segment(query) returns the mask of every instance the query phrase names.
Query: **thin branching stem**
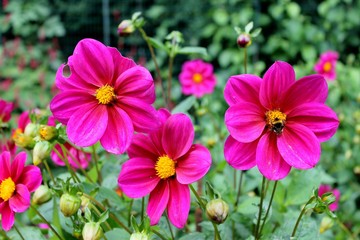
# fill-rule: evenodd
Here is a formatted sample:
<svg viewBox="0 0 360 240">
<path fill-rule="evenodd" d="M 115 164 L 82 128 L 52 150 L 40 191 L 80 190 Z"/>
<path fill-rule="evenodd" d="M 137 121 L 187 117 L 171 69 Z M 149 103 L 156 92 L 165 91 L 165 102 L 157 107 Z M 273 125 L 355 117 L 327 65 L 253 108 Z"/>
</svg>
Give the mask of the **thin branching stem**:
<svg viewBox="0 0 360 240">
<path fill-rule="evenodd" d="M 263 202 L 265 194 L 265 186 L 266 180 L 264 176 L 263 175 L 261 190 L 260 195 L 260 199 L 259 210 L 257 222 L 255 229 L 255 240 L 258 240 L 260 237 L 259 231 L 260 227 L 260 223 L 261 219 L 262 211 Z"/>
<path fill-rule="evenodd" d="M 261 226 L 259 231 L 259 235 L 261 235 L 261 233 L 265 224 L 267 218 L 272 204 L 273 198 L 274 197 L 277 186 L 278 181 L 275 181 L 274 184 L 270 200 L 266 213 L 264 217 L 263 222 Z"/>
<path fill-rule="evenodd" d="M 59 234 L 54 228 L 46 219 L 37 209 L 37 208 L 32 205 L 30 205 L 31 207 L 38 216 L 46 223 L 53 232 L 58 238 L 58 239 L 63 240 L 65 239 L 59 235 Z"/>
</svg>

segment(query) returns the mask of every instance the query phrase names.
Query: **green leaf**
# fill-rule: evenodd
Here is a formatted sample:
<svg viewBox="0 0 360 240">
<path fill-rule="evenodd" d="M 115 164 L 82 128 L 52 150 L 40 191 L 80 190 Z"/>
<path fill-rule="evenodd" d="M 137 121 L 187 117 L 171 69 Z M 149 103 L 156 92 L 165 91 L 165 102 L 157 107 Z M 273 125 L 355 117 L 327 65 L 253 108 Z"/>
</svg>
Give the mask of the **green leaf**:
<svg viewBox="0 0 360 240">
<path fill-rule="evenodd" d="M 188 55 L 195 54 L 199 54 L 205 56 L 207 55 L 207 49 L 202 47 L 184 47 L 182 48 L 176 53 L 180 54 L 184 54 Z"/>
<path fill-rule="evenodd" d="M 24 239 L 31 239 L 42 240 L 46 240 L 46 239 L 39 228 L 37 227 L 18 227 L 19 230 L 22 236 L 26 238 Z M 21 239 L 19 235 L 15 230 L 11 230 L 11 231 L 7 233 L 9 239 L 16 240 L 21 240 Z"/>
<path fill-rule="evenodd" d="M 131 217 L 131 225 L 135 232 L 140 232 L 140 229 L 134 216 L 132 214 Z"/>
<path fill-rule="evenodd" d="M 182 113 L 186 112 L 194 105 L 196 101 L 196 97 L 194 96 L 190 96 L 178 104 L 172 111 L 173 114 L 178 113 Z"/>
<path fill-rule="evenodd" d="M 250 33 L 250 32 L 253 28 L 253 22 L 252 21 L 248 23 L 245 27 L 245 31 L 246 33 Z"/>
<path fill-rule="evenodd" d="M 204 233 L 194 232 L 195 233 L 191 233 L 184 236 L 178 239 L 181 240 L 191 240 L 195 239 L 200 240 L 204 240 L 206 239 L 206 235 Z"/>
<path fill-rule="evenodd" d="M 130 234 L 123 229 L 117 228 L 115 228 L 105 233 L 105 237 L 110 240 L 111 239 L 122 240 L 126 240 L 130 239 Z"/>
<path fill-rule="evenodd" d="M 154 38 L 148 37 L 148 39 L 150 43 L 153 47 L 157 49 L 161 49 L 165 51 L 168 51 L 168 48 L 160 41 Z"/>
<path fill-rule="evenodd" d="M 102 223 L 106 221 L 109 217 L 109 209 L 106 210 L 106 211 L 101 214 L 98 220 L 99 223 Z"/>
<path fill-rule="evenodd" d="M 262 29 L 260 28 L 258 28 L 254 30 L 251 34 L 251 36 L 255 38 L 256 37 L 261 33 Z"/>
</svg>

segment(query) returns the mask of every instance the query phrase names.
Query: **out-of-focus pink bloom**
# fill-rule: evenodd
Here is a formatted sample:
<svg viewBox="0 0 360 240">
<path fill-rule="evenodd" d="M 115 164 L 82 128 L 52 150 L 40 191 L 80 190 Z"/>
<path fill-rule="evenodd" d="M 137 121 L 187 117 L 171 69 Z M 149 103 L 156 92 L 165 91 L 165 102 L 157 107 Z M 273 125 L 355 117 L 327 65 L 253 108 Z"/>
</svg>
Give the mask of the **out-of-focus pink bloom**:
<svg viewBox="0 0 360 240">
<path fill-rule="evenodd" d="M 225 114 L 225 123 L 230 133 L 225 143 L 224 150 L 225 158 L 230 165 L 236 169 L 245 170 L 257 166 L 262 175 L 271 180 L 278 180 L 287 176 L 292 167 L 299 169 L 309 169 L 314 167 L 320 159 L 321 150 L 320 143 L 331 138 L 337 130 L 339 122 L 335 112 L 325 104 L 328 92 L 328 87 L 324 78 L 320 75 L 314 75 L 306 76 L 296 81 L 293 67 L 286 62 L 276 61 L 266 72 L 263 78 L 249 74 L 244 74 L 230 77 L 225 87 L 224 96 L 230 107 Z"/>
<path fill-rule="evenodd" d="M 211 156 L 209 150 L 200 144 L 193 144 L 194 136 L 194 131 L 192 123 L 189 117 L 184 114 L 175 114 L 171 116 L 167 110 L 161 109 L 159 114 L 163 125 L 161 129 L 148 135 L 140 134 L 135 135 L 134 139 L 128 150 L 129 160 L 123 164 L 118 180 L 119 186 L 126 195 L 132 198 L 138 198 L 143 197 L 150 193 L 149 201 L 147 209 L 147 213 L 150 219 L 151 225 L 157 224 L 166 208 L 171 223 L 178 228 L 183 228 L 187 220 L 190 207 L 190 193 L 188 185 L 202 178 L 208 171 L 211 165 Z"/>
<path fill-rule="evenodd" d="M 116 48 L 108 47 L 93 39 L 83 39 L 76 45 L 73 55 L 68 58 L 68 63 L 61 65 L 56 74 L 56 85 L 60 91 L 53 99 L 50 104 L 50 108 L 56 120 L 67 126 L 67 134 L 70 140 L 77 145 L 83 147 L 91 146 L 100 140 L 101 145 L 109 152 L 116 154 L 121 154 L 127 149 L 131 142 L 134 132 L 148 132 L 158 128 L 157 112 L 151 104 L 155 101 L 155 92 L 153 79 L 148 70 L 135 64 L 133 60 L 123 57 Z"/>
<path fill-rule="evenodd" d="M 9 231 L 13 226 L 15 218 L 15 213 L 26 211 L 30 205 L 30 193 L 34 192 L 40 185 L 42 181 L 42 177 L 40 169 L 35 166 L 25 166 L 26 158 L 27 156 L 25 152 L 20 152 L 11 162 L 11 156 L 9 152 L 5 151 L 0 156 L 0 210 L 2 227 L 5 231 Z"/>
<path fill-rule="evenodd" d="M 23 111 L 25 112 L 21 113 L 18 119 L 18 124 L 17 129 L 13 130 L 12 135 L 12 139 L 14 139 L 16 138 L 18 134 L 20 134 L 24 133 L 25 127 L 26 129 L 27 124 L 31 122 L 28 111 Z"/>
<path fill-rule="evenodd" d="M 319 189 L 318 190 L 318 195 L 321 197 L 324 193 L 331 192 L 333 193 L 336 199 L 333 203 L 329 205 L 329 209 L 332 211 L 334 211 L 338 209 L 338 205 L 340 197 L 340 191 L 338 189 L 334 189 L 329 185 L 320 185 Z"/>
<path fill-rule="evenodd" d="M 14 142 L 14 141 L 7 139 L 2 139 L 4 140 L 0 140 L 0 153 L 4 152 L 5 151 L 9 151 L 11 155 L 11 156 L 15 156 L 17 148 L 17 147 Z"/>
<path fill-rule="evenodd" d="M 335 80 L 336 78 L 336 63 L 338 59 L 338 53 L 334 51 L 328 51 L 321 54 L 319 59 L 317 63 L 315 64 L 314 69 L 318 74 L 320 74 L 326 78 L 324 79 L 331 80 Z"/>
<path fill-rule="evenodd" d="M 0 99 L 0 123 L 5 123 L 9 121 L 11 117 L 11 113 L 12 113 L 14 107 L 14 103 L 5 101 L 6 100 Z"/>
<path fill-rule="evenodd" d="M 80 151 L 82 150 L 77 149 L 70 144 L 68 143 L 64 143 L 64 145 L 67 150 L 67 158 L 70 165 L 75 169 L 81 168 L 86 169 L 91 159 L 91 154 L 86 152 Z M 61 154 L 61 157 L 57 155 L 58 154 L 54 151 L 51 152 L 50 156 L 52 160 L 56 165 L 61 166 L 65 166 L 65 162 L 61 159 L 65 157 L 64 151 L 63 153 L 61 146 L 57 143 L 54 148 Z"/>
<path fill-rule="evenodd" d="M 192 94 L 199 98 L 206 94 L 212 93 L 215 87 L 216 83 L 216 78 L 213 72 L 213 66 L 209 63 L 205 63 L 200 59 L 196 59 L 198 60 L 193 60 L 185 62 L 182 67 L 182 70 L 179 76 L 179 80 L 181 85 L 183 94 L 188 95 Z"/>
</svg>

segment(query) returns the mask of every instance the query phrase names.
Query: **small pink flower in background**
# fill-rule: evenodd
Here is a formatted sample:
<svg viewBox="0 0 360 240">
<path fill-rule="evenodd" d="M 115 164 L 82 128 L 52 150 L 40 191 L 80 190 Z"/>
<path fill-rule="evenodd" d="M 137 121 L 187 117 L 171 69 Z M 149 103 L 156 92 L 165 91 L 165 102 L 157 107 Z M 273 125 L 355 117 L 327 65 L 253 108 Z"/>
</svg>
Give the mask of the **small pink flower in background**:
<svg viewBox="0 0 360 240">
<path fill-rule="evenodd" d="M 67 135 L 72 142 L 81 147 L 91 146 L 100 140 L 101 145 L 110 153 L 119 154 L 123 153 L 129 146 L 133 137 L 134 131 L 141 132 L 148 132 L 158 128 L 157 112 L 151 104 L 155 102 L 155 92 L 153 79 L 148 70 L 135 64 L 133 60 L 123 57 L 116 48 L 108 47 L 93 39 L 83 39 L 76 45 L 73 55 L 68 58 L 68 63 L 60 66 L 56 75 L 56 85 L 60 91 L 51 101 L 50 108 L 56 120 L 67 126 Z"/>
<path fill-rule="evenodd" d="M 30 193 L 34 192 L 40 185 L 42 181 L 42 177 L 40 169 L 35 166 L 24 166 L 26 161 L 27 156 L 25 152 L 20 152 L 11 162 L 11 157 L 9 152 L 5 151 L 0 156 L 0 210 L 2 227 L 5 231 L 9 231 L 13 226 L 15 218 L 15 213 L 26 211 L 30 205 Z"/>
<path fill-rule="evenodd" d="M 23 111 L 25 112 L 21 113 L 18 119 L 18 125 L 17 129 L 13 130 L 12 135 L 12 139 L 15 139 L 18 134 L 24 133 L 25 127 L 26 129 L 27 124 L 31 122 L 30 120 L 29 113 L 28 111 Z"/>
<path fill-rule="evenodd" d="M 320 58 L 316 64 L 315 63 L 314 69 L 317 73 L 322 75 L 325 79 L 330 80 L 335 80 L 336 78 L 336 63 L 338 59 L 338 53 L 334 51 L 328 51 L 321 54 Z"/>
<path fill-rule="evenodd" d="M 206 63 L 199 59 L 193 60 L 185 62 L 182 67 L 182 70 L 179 76 L 179 80 L 182 88 L 182 93 L 186 95 L 190 95 L 192 94 L 199 98 L 206 94 L 212 93 L 214 89 L 216 84 L 216 80 L 215 76 L 213 72 L 213 67 L 210 63 Z"/>
<path fill-rule="evenodd" d="M 9 151 L 11 155 L 11 156 L 15 156 L 17 149 L 17 145 L 16 147 L 15 142 L 9 139 L 3 139 L 1 140 L 0 141 L 0 153 L 7 151 Z"/>
<path fill-rule="evenodd" d="M 70 144 L 68 143 L 64 143 L 64 145 L 68 152 L 67 154 L 67 158 L 69 163 L 74 169 L 83 168 L 83 169 L 87 168 L 89 163 L 91 160 L 91 154 L 77 149 Z M 65 156 L 60 145 L 56 144 L 54 148 L 61 154 L 62 158 L 61 159 L 57 154 L 55 151 L 52 151 L 50 155 L 51 158 L 54 163 L 59 166 L 65 166 L 65 164 L 62 159 L 63 158 L 65 157 Z"/>
<path fill-rule="evenodd" d="M 0 123 L 5 123 L 9 121 L 11 117 L 11 113 L 12 113 L 14 107 L 14 103 L 5 101 L 6 100 L 0 99 Z"/>
<path fill-rule="evenodd" d="M 157 224 L 166 208 L 171 223 L 178 228 L 183 228 L 187 220 L 190 208 L 190 191 L 188 185 L 202 178 L 208 171 L 211 165 L 211 156 L 209 150 L 200 144 L 193 144 L 194 136 L 194 131 L 192 123 L 189 117 L 184 114 L 177 114 L 171 115 L 167 110 L 161 109 L 159 114 L 163 125 L 161 129 L 148 135 L 140 134 L 135 135 L 134 139 L 128 150 L 129 160 L 123 164 L 118 180 L 119 186 L 126 195 L 132 198 L 140 198 L 145 196 L 150 193 L 149 201 L 147 209 L 147 213 L 150 219 L 151 225 Z"/>
<path fill-rule="evenodd" d="M 314 167 L 320 159 L 321 148 L 320 143 L 330 139 L 337 130 L 339 122 L 335 112 L 324 104 L 328 93 L 328 87 L 324 78 L 320 75 L 314 75 L 306 76 L 296 81 L 294 69 L 286 62 L 276 61 L 266 72 L 263 78 L 249 74 L 238 75 L 230 77 L 225 87 L 224 96 L 230 107 L 225 114 L 225 123 L 230 133 L 225 143 L 224 150 L 225 159 L 234 168 L 244 170 L 257 166 L 262 175 L 271 180 L 278 180 L 287 176 L 292 167 L 299 169 L 309 169 Z"/>
<path fill-rule="evenodd" d="M 340 191 L 338 189 L 334 189 L 329 185 L 320 185 L 319 189 L 318 190 L 318 195 L 321 197 L 324 193 L 331 192 L 333 193 L 336 199 L 333 203 L 329 205 L 329 209 L 332 211 L 334 211 L 338 209 L 338 205 L 340 197 Z"/>
</svg>

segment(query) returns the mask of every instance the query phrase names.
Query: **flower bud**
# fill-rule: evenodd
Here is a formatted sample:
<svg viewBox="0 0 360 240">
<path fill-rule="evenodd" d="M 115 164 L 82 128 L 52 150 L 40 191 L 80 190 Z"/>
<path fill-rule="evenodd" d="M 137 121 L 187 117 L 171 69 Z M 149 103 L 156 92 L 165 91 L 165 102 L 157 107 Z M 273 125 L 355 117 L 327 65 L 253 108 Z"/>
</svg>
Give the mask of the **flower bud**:
<svg viewBox="0 0 360 240">
<path fill-rule="evenodd" d="M 50 151 L 51 153 L 52 148 L 50 143 L 46 141 L 40 141 L 35 144 L 35 146 L 33 150 L 33 163 L 34 165 L 38 165 L 46 158 L 50 156 Z"/>
<path fill-rule="evenodd" d="M 329 217 L 325 216 L 322 220 L 320 224 L 319 232 L 322 233 L 323 233 L 327 230 L 331 228 L 334 224 L 333 220 Z"/>
<path fill-rule="evenodd" d="M 81 200 L 78 196 L 74 195 L 70 195 L 69 193 L 65 193 L 61 196 L 60 201 L 60 209 L 63 214 L 65 217 L 69 217 L 75 214 L 78 210 L 79 209 L 81 204 Z"/>
<path fill-rule="evenodd" d="M 33 138 L 37 136 L 38 134 L 39 129 L 39 125 L 34 123 L 28 123 L 25 128 L 24 130 L 24 134 Z"/>
<path fill-rule="evenodd" d="M 238 37 L 237 39 L 237 43 L 239 47 L 244 48 L 245 48 L 251 45 L 252 41 L 251 43 L 251 36 L 249 34 L 245 33 L 241 33 Z"/>
<path fill-rule="evenodd" d="M 210 201 L 209 201 L 206 206 L 206 213 L 209 219 L 213 222 L 217 224 L 219 224 L 223 223 L 226 219 L 228 215 L 229 209 L 229 207 L 227 203 L 221 199 L 214 199 Z"/>
<path fill-rule="evenodd" d="M 148 240 L 151 238 L 148 235 L 142 232 L 134 232 L 136 233 L 132 233 L 130 237 L 130 240 Z"/>
<path fill-rule="evenodd" d="M 58 132 L 56 128 L 52 126 L 42 125 L 41 125 L 39 129 L 39 134 L 42 140 L 50 141 L 56 139 L 58 135 Z"/>
<path fill-rule="evenodd" d="M 32 137 L 29 136 L 22 133 L 18 133 L 14 139 L 13 139 L 16 145 L 23 148 L 30 149 L 34 148 L 35 142 Z"/>
<path fill-rule="evenodd" d="M 118 27 L 117 31 L 119 36 L 124 36 L 122 37 L 128 36 L 135 31 L 135 29 L 131 20 L 123 20 L 118 26 Z"/>
<path fill-rule="evenodd" d="M 100 225 L 100 223 L 90 222 L 89 222 L 85 224 L 83 229 L 82 231 L 82 235 L 84 240 L 97 240 L 101 239 L 103 235 L 103 231 Z"/>
<path fill-rule="evenodd" d="M 85 197 L 86 196 L 81 196 L 81 202 L 80 209 L 82 213 L 85 213 L 85 209 L 87 208 L 91 208 L 90 207 L 91 202 L 90 202 L 89 198 Z"/>
<path fill-rule="evenodd" d="M 33 198 L 32 200 L 34 204 L 40 205 L 47 202 L 51 199 L 52 196 L 50 191 L 48 187 L 44 185 L 40 185 L 36 191 L 34 193 Z"/>
</svg>

